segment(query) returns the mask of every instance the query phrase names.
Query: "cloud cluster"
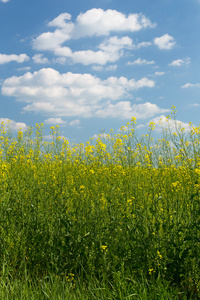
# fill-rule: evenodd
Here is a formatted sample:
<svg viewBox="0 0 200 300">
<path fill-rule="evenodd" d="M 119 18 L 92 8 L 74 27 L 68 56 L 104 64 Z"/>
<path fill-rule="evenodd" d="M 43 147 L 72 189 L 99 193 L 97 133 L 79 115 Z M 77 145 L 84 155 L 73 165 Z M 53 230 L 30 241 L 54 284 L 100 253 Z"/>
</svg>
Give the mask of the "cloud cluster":
<svg viewBox="0 0 200 300">
<path fill-rule="evenodd" d="M 108 63 L 116 62 L 123 54 L 123 49 L 131 49 L 133 46 L 132 40 L 128 37 L 126 37 L 118 38 L 117 35 L 106 40 L 97 47 L 99 50 L 95 51 L 91 50 L 87 50 L 77 51 L 73 52 L 70 48 L 65 46 L 61 47 L 61 46 L 53 48 L 47 41 L 47 45 L 45 42 L 45 46 L 42 49 L 38 48 L 40 50 L 52 50 L 56 56 L 59 56 L 63 58 L 63 62 L 64 62 L 68 59 L 69 59 L 74 63 L 80 63 L 84 65 L 95 64 L 104 65 Z M 38 54 L 39 58 L 41 58 L 41 54 Z"/>
<path fill-rule="evenodd" d="M 109 77 L 104 80 L 90 74 L 77 74 L 69 72 L 62 74 L 51 68 L 44 68 L 33 73 L 28 72 L 20 77 L 14 76 L 5 80 L 2 85 L 2 94 L 15 97 L 19 101 L 26 103 L 26 106 L 22 109 L 27 112 L 38 112 L 56 117 L 68 116 L 89 117 L 95 116 L 102 117 L 130 118 L 133 115 L 139 118 L 143 118 L 150 117 L 156 114 L 166 112 L 157 106 L 148 102 L 143 104 L 136 105 L 128 101 L 121 101 L 122 98 L 129 98 L 134 90 L 145 88 L 151 88 L 155 86 L 155 82 L 145 77 L 138 80 L 132 79 L 128 79 L 125 77 Z"/>
<path fill-rule="evenodd" d="M 3 64 L 8 63 L 12 61 L 15 61 L 19 63 L 22 63 L 29 60 L 29 58 L 26 54 L 22 54 L 18 55 L 14 54 L 6 55 L 8 54 L 0 54 L 0 64 Z"/>
<path fill-rule="evenodd" d="M 153 28 L 156 26 L 147 18 L 141 14 L 131 14 L 127 16 L 122 13 L 115 10 L 109 9 L 105 11 L 100 8 L 94 8 L 83 13 L 80 13 L 76 19 L 75 23 L 69 22 L 71 19 L 71 15 L 67 13 L 63 13 L 47 24 L 51 27 L 58 27 L 57 33 L 65 35 L 65 41 L 67 37 L 68 38 L 77 38 L 89 36 L 102 36 L 108 35 L 112 32 L 125 32 L 129 31 L 133 32 L 138 31 L 145 28 Z M 55 30 L 54 34 L 57 32 Z"/>
<path fill-rule="evenodd" d="M 132 49 L 134 46 L 132 41 L 128 36 L 120 38 L 115 36 L 105 40 L 104 42 L 97 46 L 98 51 L 90 50 L 82 50 L 73 52 L 69 47 L 64 45 L 64 43 L 72 39 L 76 39 L 86 37 L 103 36 L 107 36 L 111 33 L 116 32 L 134 32 L 146 28 L 152 28 L 156 26 L 147 18 L 141 14 L 131 14 L 127 16 L 118 11 L 109 9 L 105 11 L 102 9 L 98 9 L 94 8 L 84 13 L 79 14 L 75 22 L 71 22 L 71 15 L 67 13 L 63 13 L 47 24 L 50 27 L 56 27 L 55 31 L 50 31 L 43 33 L 33 40 L 32 43 L 33 49 L 40 51 L 48 51 L 53 52 L 53 54 L 59 57 L 63 57 L 63 62 L 68 59 L 74 63 L 80 63 L 85 65 L 94 64 L 104 65 L 107 63 L 116 62 L 123 54 L 123 49 Z M 148 46 L 150 42 L 144 42 L 139 44 L 137 48 Z"/>
<path fill-rule="evenodd" d="M 103 79 L 88 73 L 76 73 L 68 72 L 62 74 L 52 68 L 44 68 L 32 73 L 28 72 L 21 76 L 14 76 L 7 79 L 3 82 L 1 91 L 3 95 L 14 97 L 19 101 L 24 103 L 23 112 L 29 112 L 42 113 L 47 119 L 43 122 L 54 125 L 57 124 L 61 125 L 80 126 L 79 117 L 89 118 L 91 117 L 108 118 L 129 119 L 133 116 L 139 119 L 153 118 L 155 115 L 164 113 L 169 111 L 166 109 L 162 109 L 157 105 L 149 102 L 137 104 L 133 103 L 132 93 L 142 88 L 153 88 L 155 85 L 155 81 L 146 77 L 136 80 L 133 78 L 129 79 L 125 77 L 110 77 Z M 65 63 L 74 64 L 80 63 L 85 66 L 93 65 L 90 68 L 97 71 L 107 70 L 114 71 L 118 66 L 116 62 L 131 53 L 128 51 L 137 50 L 155 44 L 159 49 L 170 50 L 176 45 L 175 39 L 171 36 L 166 34 L 151 41 L 135 42 L 126 34 L 157 26 L 142 14 L 132 14 L 126 15 L 115 10 L 110 9 L 106 10 L 94 8 L 82 13 L 73 21 L 71 15 L 64 12 L 48 23 L 49 31 L 42 33 L 32 40 L 32 48 L 37 51 L 32 57 L 32 61 L 37 64 L 50 64 L 50 61 L 43 52 L 50 52 L 54 56 L 51 62 L 65 64 Z M 17 55 L 15 54 L 8 55 L 4 54 L 0 54 L 0 65 L 12 61 L 20 63 L 30 60 L 26 54 Z M 88 50 L 84 48 L 76 49 L 70 48 L 74 41 L 79 39 L 79 46 L 83 38 L 93 38 L 91 42 L 87 39 Z M 129 61 L 126 65 L 154 65 L 156 61 L 139 58 L 131 62 Z M 178 59 L 170 64 L 179 66 L 187 62 Z M 73 117 L 78 118 L 68 123 L 63 120 L 66 117 Z M 154 76 L 160 76 L 166 74 L 163 72 L 155 72 Z M 9 0 L 2 0 L 0 1 L 6 2 Z"/>
<path fill-rule="evenodd" d="M 74 63 L 80 63 L 84 65 L 94 64 L 103 66 L 108 63 L 113 63 L 119 60 L 124 54 L 125 49 L 133 49 L 135 50 L 152 45 L 152 42 L 142 42 L 135 44 L 133 43 L 132 39 L 127 36 L 123 37 L 114 36 L 106 39 L 99 45 L 97 45 L 97 50 L 85 49 L 86 50 L 73 51 L 66 43 L 73 39 L 78 39 L 88 37 L 106 37 L 113 33 L 134 32 L 148 28 L 153 28 L 157 26 L 142 14 L 134 14 L 126 15 L 118 11 L 110 9 L 106 10 L 94 8 L 83 13 L 79 14 L 74 23 L 71 20 L 71 15 L 64 12 L 48 23 L 48 27 L 55 27 L 55 31 L 48 31 L 41 34 L 39 36 L 32 40 L 33 49 L 37 51 L 46 51 L 51 52 L 58 57 L 57 62 L 64 63 L 67 61 Z M 166 34 L 160 37 L 156 37 L 153 42 L 160 49 L 170 50 L 177 44 L 172 36 Z M 37 59 L 42 63 L 45 59 L 40 59 L 42 54 L 38 54 L 41 56 Z"/>
</svg>

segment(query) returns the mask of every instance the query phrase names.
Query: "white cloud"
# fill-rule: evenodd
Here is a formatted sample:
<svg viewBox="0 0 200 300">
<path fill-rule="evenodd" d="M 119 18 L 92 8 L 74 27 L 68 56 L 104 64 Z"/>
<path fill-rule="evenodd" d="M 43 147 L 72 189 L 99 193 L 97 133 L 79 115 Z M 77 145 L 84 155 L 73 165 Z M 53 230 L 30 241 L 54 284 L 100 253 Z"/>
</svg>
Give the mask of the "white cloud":
<svg viewBox="0 0 200 300">
<path fill-rule="evenodd" d="M 44 64 L 49 63 L 49 62 L 48 58 L 44 57 L 43 58 L 43 54 L 35 54 L 32 58 L 34 62 L 40 64 Z"/>
<path fill-rule="evenodd" d="M 64 65 L 66 63 L 67 59 L 66 57 L 56 57 L 58 58 L 53 58 L 52 62 L 54 63 L 58 63 Z"/>
<path fill-rule="evenodd" d="M 114 53 L 121 50 L 121 49 L 126 48 L 132 49 L 133 48 L 133 44 L 132 39 L 127 36 L 125 37 L 119 38 L 116 36 L 110 38 L 109 39 L 104 41 L 103 43 L 99 45 L 99 48 L 104 51 L 110 53 Z"/>
<path fill-rule="evenodd" d="M 75 127 L 79 127 L 80 123 L 80 120 L 78 119 L 74 119 L 76 120 L 72 120 L 70 123 L 69 121 L 69 125 Z"/>
<path fill-rule="evenodd" d="M 154 44 L 158 46 L 159 49 L 163 49 L 168 50 L 172 49 L 176 44 L 176 42 L 175 42 L 173 37 L 167 34 L 164 35 L 160 37 L 158 37 L 154 39 Z"/>
<path fill-rule="evenodd" d="M 99 66 L 101 65 L 95 65 L 91 67 L 93 68 L 92 69 L 95 71 L 115 71 L 117 69 L 117 65 L 109 65 L 106 67 L 101 66 L 103 65 Z"/>
<path fill-rule="evenodd" d="M 22 63 L 29 60 L 29 58 L 26 54 L 22 54 L 18 55 L 14 54 L 9 55 L 5 54 L 0 54 L 0 64 L 3 64 L 8 63 L 12 61 L 15 61 L 19 63 Z"/>
<path fill-rule="evenodd" d="M 93 67 L 92 65 L 92 69 L 95 71 L 99 71 L 97 72 L 102 71 L 104 70 L 103 66 L 98 65 L 94 65 Z"/>
<path fill-rule="evenodd" d="M 125 37 L 119 38 L 115 36 L 106 40 L 97 47 L 101 50 L 95 52 L 95 51 L 90 50 L 84 51 L 77 51 L 75 52 L 70 55 L 73 62 L 77 63 L 81 63 L 84 65 L 95 64 L 104 65 L 109 62 L 116 62 L 123 54 L 122 49 L 131 49 L 133 45 L 132 46 L 132 41 L 129 37 Z"/>
<path fill-rule="evenodd" d="M 105 70 L 112 71 L 116 70 L 117 69 L 117 65 L 110 65 L 106 67 Z"/>
<path fill-rule="evenodd" d="M 190 64 L 191 60 L 190 58 L 185 58 L 187 59 L 178 59 L 173 61 L 168 65 L 171 66 L 178 66 L 178 67 L 183 65 L 187 65 Z"/>
<path fill-rule="evenodd" d="M 49 118 L 44 121 L 45 124 L 56 125 L 65 125 L 67 122 L 63 120 L 61 119 L 63 118 Z"/>
<path fill-rule="evenodd" d="M 71 20 L 71 15 L 67 13 L 63 13 L 61 14 L 57 17 L 48 23 L 48 26 L 63 28 L 66 28 L 68 25 L 69 24 L 65 22 Z"/>
<path fill-rule="evenodd" d="M 152 45 L 152 43 L 150 42 L 142 42 L 140 43 L 135 46 L 137 48 L 135 49 L 140 49 L 142 47 L 147 47 Z"/>
<path fill-rule="evenodd" d="M 157 73 L 156 71 L 154 75 L 157 76 L 161 76 L 165 74 L 165 72 L 161 72 L 157 71 Z"/>
<path fill-rule="evenodd" d="M 143 119 L 150 118 L 157 114 L 158 114 L 170 111 L 167 109 L 163 109 L 159 108 L 156 104 L 153 104 L 149 102 L 147 102 L 143 104 L 133 104 L 133 105 L 128 101 L 121 101 L 116 104 L 107 103 L 106 107 L 99 110 L 98 109 L 95 115 L 98 117 L 106 118 L 107 117 L 113 117 L 123 119 L 129 119 L 134 116 L 138 119 Z"/>
<path fill-rule="evenodd" d="M 53 50 L 55 55 L 60 56 L 61 56 L 65 59 L 61 61 L 64 63 L 66 62 L 66 58 L 70 59 L 75 63 L 80 63 L 84 65 L 95 64 L 104 65 L 109 62 L 116 62 L 123 54 L 122 49 L 129 49 L 133 48 L 132 41 L 129 37 L 125 37 L 119 38 L 115 36 L 114 36 L 100 44 L 98 47 L 100 50 L 96 51 L 90 50 L 75 51 L 74 53 L 69 47 L 63 47 L 59 46 L 54 48 L 55 45 L 50 45 L 51 49 L 49 47 L 49 50 Z M 48 46 L 45 42 L 45 44 L 41 50 L 45 50 Z M 55 42 L 54 40 L 53 43 Z M 38 59 L 40 58 L 39 56 Z"/>
<path fill-rule="evenodd" d="M 138 31 L 144 28 L 152 28 L 156 26 L 147 18 L 141 14 L 131 14 L 127 16 L 115 10 L 92 9 L 79 15 L 74 23 L 70 22 L 72 16 L 67 13 L 61 14 L 49 23 L 48 26 L 57 27 L 53 33 L 49 31 L 41 34 L 35 39 L 32 42 L 33 49 L 40 51 L 52 51 L 57 56 L 64 57 L 63 62 L 68 58 L 75 63 L 81 63 L 85 65 L 96 64 L 104 65 L 108 62 L 116 62 L 123 54 L 122 49 L 132 49 L 133 47 L 132 40 L 128 37 L 119 38 L 115 36 L 105 41 L 97 47 L 101 50 L 96 51 L 90 50 L 83 50 L 74 52 L 68 47 L 62 45 L 66 42 L 71 39 L 89 36 L 89 37 L 96 36 L 106 36 L 113 32 L 124 32 L 128 31 L 131 32 Z M 139 47 L 147 46 L 148 42 L 142 42 Z"/>
<path fill-rule="evenodd" d="M 28 67 L 17 68 L 17 71 L 28 71 L 32 68 L 30 67 L 26 66 Z"/>
<path fill-rule="evenodd" d="M 39 50 L 46 50 L 49 48 L 48 50 L 52 50 L 53 51 L 55 55 L 63 57 L 62 62 L 65 63 L 66 62 L 66 58 L 70 59 L 75 63 L 81 63 L 84 65 L 95 64 L 104 65 L 109 62 L 116 62 L 123 54 L 122 49 L 131 49 L 132 47 L 132 40 L 128 37 L 117 38 L 116 36 L 106 40 L 97 47 L 101 50 L 97 50 L 99 51 L 87 50 L 77 51 L 73 52 L 69 47 L 64 47 L 60 46 L 56 47 L 55 42 L 56 41 L 52 41 L 54 45 L 50 44 L 50 46 L 45 42 Z"/>
<path fill-rule="evenodd" d="M 108 138 L 108 134 L 104 133 L 100 133 L 102 134 L 95 134 L 93 135 L 93 139 L 104 138 L 102 139 L 107 139 Z"/>
<path fill-rule="evenodd" d="M 83 65 L 96 64 L 104 65 L 109 62 L 116 62 L 119 58 L 120 57 L 118 52 L 114 53 L 110 53 L 102 51 L 101 50 L 96 52 L 91 50 L 86 50 L 88 51 L 78 51 L 73 53 L 72 59 L 74 63 L 82 63 Z"/>
<path fill-rule="evenodd" d="M 20 122 L 16 122 L 7 118 L 0 118 L 0 124 L 4 123 L 6 130 L 10 129 L 12 131 L 18 131 L 19 129 L 23 131 L 27 130 L 27 125 L 24 123 Z"/>
<path fill-rule="evenodd" d="M 200 103 L 193 103 L 195 104 L 191 104 L 190 106 L 195 107 L 199 107 L 200 105 Z"/>
<path fill-rule="evenodd" d="M 150 122 L 154 122 L 155 124 L 155 130 L 160 132 L 162 129 L 163 128 L 168 128 L 173 131 L 175 132 L 181 128 L 185 128 L 185 130 L 186 132 L 190 130 L 190 128 L 189 123 L 185 123 L 178 120 L 168 119 L 163 115 L 160 116 L 152 119 L 151 118 Z"/>
<path fill-rule="evenodd" d="M 155 27 L 155 24 L 152 24 L 150 20 L 141 14 L 131 14 L 127 16 L 118 11 L 109 9 L 105 11 L 102 9 L 98 9 L 94 8 L 94 9 L 89 10 L 85 13 L 81 13 L 77 18 L 77 22 L 74 30 L 75 36 L 79 37 L 82 36 L 94 36 L 107 35 L 111 32 L 115 31 L 120 32 L 128 31 L 133 32 L 138 31 L 145 28 L 151 28 Z"/>
<path fill-rule="evenodd" d="M 58 29 L 54 32 L 47 32 L 43 33 L 40 35 L 35 39 L 32 42 L 33 49 L 40 51 L 56 51 L 56 49 L 60 49 L 62 44 L 66 41 L 70 39 L 70 38 L 69 34 L 66 33 L 59 29 Z"/>
<path fill-rule="evenodd" d="M 11 1 L 9 0 L 1 0 L 1 2 L 5 3 Z"/>
<path fill-rule="evenodd" d="M 155 61 L 149 61 L 145 59 L 138 58 L 138 59 L 132 62 L 128 62 L 127 65 L 146 65 L 155 64 Z"/>
<path fill-rule="evenodd" d="M 162 76 L 166 74 L 165 72 L 157 71 L 153 74 L 148 75 L 151 77 L 159 76 Z"/>
<path fill-rule="evenodd" d="M 12 96 L 16 98 L 19 101 L 26 103 L 26 106 L 22 109 L 25 111 L 33 111 L 48 114 L 53 117 L 70 116 L 75 116 L 90 117 L 103 108 L 106 101 L 118 101 L 122 98 L 130 97 L 130 92 L 145 87 L 151 88 L 155 86 L 155 82 L 146 78 L 142 78 L 137 81 L 134 79 L 128 79 L 125 77 L 110 77 L 104 80 L 101 79 L 90 74 L 75 74 L 70 72 L 62 74 L 51 68 L 44 68 L 33 73 L 29 72 L 20 77 L 14 76 L 7 79 L 3 82 L 1 91 L 3 95 Z M 125 102 L 116 105 L 131 105 Z M 108 107 L 112 108 L 109 104 Z M 115 110 L 115 106 L 112 107 Z M 115 117 L 115 112 L 113 114 Z"/>
<path fill-rule="evenodd" d="M 189 83 L 184 84 L 186 85 L 181 86 L 181 88 L 190 88 L 195 87 L 199 88 L 200 87 L 200 83 L 193 84 Z"/>
</svg>

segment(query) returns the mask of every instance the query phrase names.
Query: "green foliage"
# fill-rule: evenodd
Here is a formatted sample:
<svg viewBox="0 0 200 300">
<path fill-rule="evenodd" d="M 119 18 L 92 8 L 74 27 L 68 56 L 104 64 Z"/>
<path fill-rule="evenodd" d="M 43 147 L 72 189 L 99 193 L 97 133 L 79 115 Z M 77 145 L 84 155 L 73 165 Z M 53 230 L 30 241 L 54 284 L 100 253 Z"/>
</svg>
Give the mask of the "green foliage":
<svg viewBox="0 0 200 300">
<path fill-rule="evenodd" d="M 106 299 L 124 299 L 140 295 L 137 299 L 179 299 L 170 297 L 170 285 L 181 300 L 187 295 L 194 298 L 200 296 L 200 202 L 199 195 L 200 179 L 199 138 L 200 130 L 190 125 L 190 131 L 185 132 L 177 125 L 174 133 L 169 121 L 167 130 L 163 129 L 163 138 L 154 143 L 152 133 L 155 127 L 152 122 L 149 126 L 149 134 L 138 139 L 135 133 L 135 118 L 132 118 L 131 123 L 121 129 L 121 133 L 116 135 L 99 136 L 97 140 L 91 140 L 85 144 L 69 146 L 68 141 L 60 139 L 58 126 L 51 128 L 54 142 L 48 143 L 43 140 L 43 125 L 36 125 L 36 139 L 32 138 L 33 129 L 29 128 L 27 132 L 19 131 L 16 139 L 6 132 L 6 126 L 2 125 L 1 131 L 0 150 L 0 275 L 2 282 L 16 283 L 25 280 L 24 290 L 28 291 L 30 287 L 27 282 L 35 284 L 35 278 L 48 286 L 48 279 L 55 292 L 55 285 L 50 279 L 58 280 L 61 288 L 65 279 L 69 284 L 68 289 L 75 289 L 74 295 L 79 299 L 76 293 L 85 288 L 85 299 Z M 162 298 L 156 288 L 159 284 L 164 296 Z M 101 282 L 106 285 L 99 290 L 96 286 Z M 87 293 L 97 295 L 92 298 L 86 297 Z M 138 289 L 142 282 L 143 291 Z M 89 284 L 93 278 L 93 288 Z"/>
</svg>

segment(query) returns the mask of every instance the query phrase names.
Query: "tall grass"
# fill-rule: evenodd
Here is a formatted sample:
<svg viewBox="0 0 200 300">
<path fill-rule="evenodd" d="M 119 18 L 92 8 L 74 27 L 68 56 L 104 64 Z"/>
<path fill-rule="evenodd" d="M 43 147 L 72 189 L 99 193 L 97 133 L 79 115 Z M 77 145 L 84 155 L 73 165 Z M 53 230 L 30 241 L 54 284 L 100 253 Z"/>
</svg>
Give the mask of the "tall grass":
<svg viewBox="0 0 200 300">
<path fill-rule="evenodd" d="M 200 297 L 200 201 L 199 197 L 200 177 L 200 149 L 199 145 L 200 129 L 191 124 L 187 130 L 180 127 L 175 118 L 175 107 L 167 121 L 167 127 L 163 129 L 162 137 L 156 141 L 152 137 L 155 125 L 150 123 L 147 135 L 138 138 L 135 130 L 136 122 L 135 117 L 116 135 L 111 131 L 85 143 L 71 146 L 67 140 L 60 138 L 59 127 L 51 127 L 52 143 L 44 141 L 43 124 L 36 124 L 34 137 L 32 127 L 25 132 L 19 131 L 17 137 L 12 137 L 8 124 L 1 124 L 0 149 L 0 277 L 2 285 L 0 292 L 1 299 L 12 299 L 13 295 L 21 299 L 48 299 L 95 299 L 183 299 Z M 29 298 L 32 292 L 36 298 Z M 25 295 L 21 298 L 20 293 Z"/>
</svg>

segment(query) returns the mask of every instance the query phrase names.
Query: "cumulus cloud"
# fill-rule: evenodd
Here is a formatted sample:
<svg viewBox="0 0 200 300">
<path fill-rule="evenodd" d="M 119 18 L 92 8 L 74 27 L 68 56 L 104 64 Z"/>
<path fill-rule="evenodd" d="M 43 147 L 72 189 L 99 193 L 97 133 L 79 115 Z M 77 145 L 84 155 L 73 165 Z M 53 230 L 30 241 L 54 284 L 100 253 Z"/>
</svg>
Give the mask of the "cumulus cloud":
<svg viewBox="0 0 200 300">
<path fill-rule="evenodd" d="M 95 51 L 90 50 L 84 51 L 77 51 L 73 53 L 72 54 L 72 51 L 70 56 L 74 63 L 81 63 L 85 65 L 94 64 L 104 65 L 109 62 L 116 62 L 123 54 L 122 49 L 131 49 L 132 47 L 132 41 L 129 37 L 125 37 L 119 38 L 116 36 L 114 36 L 105 41 L 98 46 L 100 50 L 95 52 Z"/>
<path fill-rule="evenodd" d="M 128 37 L 119 38 L 115 36 L 106 40 L 96 48 L 101 49 L 97 51 L 91 50 L 82 50 L 73 52 L 68 46 L 62 45 L 69 40 L 83 37 L 106 36 L 113 32 L 131 32 L 138 31 L 145 28 L 151 28 L 155 26 L 148 18 L 141 14 L 131 14 L 127 16 L 115 10 L 92 9 L 79 15 L 74 23 L 71 22 L 71 15 L 67 13 L 61 14 L 49 23 L 48 26 L 52 27 L 56 27 L 55 31 L 50 31 L 43 33 L 33 40 L 32 43 L 33 49 L 40 51 L 51 51 L 57 56 L 64 57 L 66 62 L 66 57 L 76 63 L 81 63 L 85 65 L 96 64 L 104 65 L 108 62 L 116 62 L 123 54 L 122 49 L 132 49 L 133 45 L 132 40 Z M 147 42 L 143 42 L 140 46 L 147 46 Z"/>
<path fill-rule="evenodd" d="M 102 68 L 104 67 L 99 65 L 95 65 L 93 67 L 92 65 L 92 69 L 95 71 L 98 71 L 99 72 L 104 70 L 106 68 Z"/>
<path fill-rule="evenodd" d="M 56 118 L 49 118 L 44 121 L 45 124 L 52 125 L 59 125 L 64 126 L 62 125 L 67 125 L 75 127 L 79 127 L 80 123 L 80 120 L 79 119 L 75 119 L 69 122 L 63 120 L 62 118 L 58 117 Z"/>
<path fill-rule="evenodd" d="M 148 47 L 152 45 L 152 43 L 150 42 L 140 42 L 142 43 L 138 43 L 135 47 L 137 49 L 139 49 L 143 47 Z"/>
<path fill-rule="evenodd" d="M 97 47 L 101 50 L 96 51 L 90 50 L 85 50 L 77 51 L 73 52 L 70 48 L 65 46 L 65 47 L 60 46 L 56 47 L 55 45 L 49 45 L 45 43 L 45 45 L 39 50 L 47 50 L 47 48 L 49 48 L 48 50 L 52 50 L 56 56 L 60 56 L 64 58 L 65 58 L 63 62 L 65 62 L 67 58 L 74 62 L 75 63 L 80 63 L 84 65 L 95 64 L 104 65 L 109 62 L 116 62 L 123 54 L 122 50 L 125 49 L 131 49 L 132 47 L 132 41 L 129 37 L 125 37 L 119 38 L 115 36 L 111 38 L 107 40 L 106 40 Z M 54 40 L 53 43 L 55 42 Z"/>
<path fill-rule="evenodd" d="M 117 69 L 117 65 L 110 65 L 106 67 L 105 70 L 111 71 L 115 71 Z"/>
<path fill-rule="evenodd" d="M 162 132 L 162 128 L 168 128 L 175 132 L 181 128 L 185 128 L 185 130 L 186 132 L 190 130 L 189 123 L 185 123 L 181 121 L 177 120 L 167 119 L 166 116 L 162 115 L 158 117 L 156 117 L 150 120 L 150 122 L 154 122 L 155 124 L 155 130 L 160 132 L 161 130 Z"/>
<path fill-rule="evenodd" d="M 51 68 L 44 68 L 33 73 L 28 72 L 21 77 L 14 76 L 7 79 L 3 82 L 1 91 L 3 95 L 12 96 L 16 98 L 19 101 L 26 103 L 26 106 L 22 109 L 25 111 L 32 111 L 49 114 L 53 117 L 72 116 L 90 117 L 98 111 L 98 115 L 101 115 L 100 111 L 106 102 L 110 112 L 112 107 L 112 101 L 118 101 L 122 98 L 130 97 L 130 93 L 144 87 L 152 88 L 156 85 L 154 81 L 144 77 L 136 81 L 135 79 L 128 79 L 125 77 L 109 77 L 104 80 L 90 74 L 75 74 L 70 72 L 62 74 Z M 130 107 L 130 103 L 126 102 L 120 102 L 117 106 L 125 106 Z M 115 106 L 113 106 L 113 116 L 115 116 Z M 107 103 L 109 99 L 110 104 Z"/>
<path fill-rule="evenodd" d="M 165 72 L 161 72 L 157 71 L 157 73 L 156 71 L 154 75 L 157 76 L 161 76 L 165 74 Z"/>
<path fill-rule="evenodd" d="M 70 24 L 72 27 L 72 23 L 67 23 L 66 21 L 72 20 L 71 19 L 71 15 L 68 13 L 63 13 L 61 14 L 57 17 L 48 23 L 48 26 L 58 27 L 60 28 L 64 28 L 69 27 Z"/>
<path fill-rule="evenodd" d="M 28 67 L 17 68 L 17 71 L 27 71 L 31 69 L 31 67 L 26 66 Z"/>
<path fill-rule="evenodd" d="M 115 53 L 119 51 L 124 48 L 127 48 L 132 49 L 133 47 L 132 39 L 127 36 L 126 37 L 118 38 L 117 35 L 106 40 L 98 46 L 100 49 L 106 52 L 111 53 Z"/>
<path fill-rule="evenodd" d="M 190 64 L 191 60 L 190 58 L 185 58 L 187 59 L 178 59 L 173 61 L 168 65 L 171 66 L 178 66 L 179 67 L 183 65 L 187 65 Z"/>
<path fill-rule="evenodd" d="M 92 69 L 95 71 L 99 71 L 97 72 L 104 71 L 115 71 L 116 70 L 118 66 L 116 65 L 109 65 L 106 67 L 101 66 L 103 65 L 94 65 L 93 67 L 92 65 Z"/>
<path fill-rule="evenodd" d="M 121 101 L 115 104 L 109 103 L 107 103 L 106 106 L 96 111 L 95 115 L 98 117 L 104 118 L 109 117 L 113 117 L 123 119 L 129 119 L 134 116 L 138 119 L 143 119 L 150 118 L 157 114 L 158 114 L 170 111 L 167 109 L 162 109 L 160 108 L 155 104 L 148 102 L 141 104 L 133 104 L 132 105 L 130 101 Z"/>
<path fill-rule="evenodd" d="M 85 13 L 81 13 L 77 18 L 76 23 L 74 30 L 75 37 L 88 36 L 94 36 L 107 35 L 111 32 L 120 32 L 129 31 L 133 32 L 138 31 L 145 28 L 152 28 L 156 26 L 147 18 L 141 14 L 131 14 L 127 16 L 118 11 L 109 9 L 105 11 L 102 9 L 98 9 L 94 8 L 94 9 L 89 10 Z"/>
<path fill-rule="evenodd" d="M 181 86 L 181 88 L 190 88 L 195 87 L 199 88 L 200 87 L 200 83 L 193 84 L 189 83 L 184 84 L 186 85 Z"/>
<path fill-rule="evenodd" d="M 65 125 L 67 122 L 63 120 L 61 119 L 63 118 L 49 118 L 44 121 L 45 124 L 56 125 Z"/>
<path fill-rule="evenodd" d="M 163 36 L 155 38 L 154 40 L 154 44 L 158 46 L 159 49 L 169 50 L 173 48 L 176 44 L 176 43 L 173 37 L 167 34 L 164 34 Z"/>
<path fill-rule="evenodd" d="M 130 65 L 146 65 L 155 64 L 155 61 L 149 61 L 145 59 L 138 58 L 138 59 L 132 62 L 129 61 L 127 64 Z"/>
<path fill-rule="evenodd" d="M 5 126 L 7 130 L 10 129 L 12 131 L 18 131 L 19 129 L 23 131 L 27 130 L 27 125 L 24 123 L 20 122 L 16 122 L 13 120 L 11 120 L 7 118 L 0 118 L 0 124 L 4 123 Z"/>
<path fill-rule="evenodd" d="M 19 63 L 22 63 L 29 60 L 29 58 L 26 54 L 22 54 L 18 55 L 14 54 L 6 55 L 8 54 L 0 54 L 0 64 L 3 64 L 8 63 L 12 61 L 15 61 Z"/>
<path fill-rule="evenodd" d="M 35 54 L 32 58 L 34 62 L 40 64 L 44 64 L 49 63 L 48 57 L 47 59 L 45 56 L 44 58 L 42 54 Z"/>
<path fill-rule="evenodd" d="M 114 53 L 114 55 L 112 55 L 112 53 L 105 52 L 100 50 L 101 51 L 96 51 L 88 50 L 86 51 L 78 51 L 73 53 L 72 59 L 74 63 L 81 63 L 84 65 L 95 64 L 104 65 L 109 62 L 116 62 L 119 58 L 120 57 L 118 52 Z"/>
<path fill-rule="evenodd" d="M 80 123 L 80 120 L 78 119 L 74 119 L 76 120 L 72 120 L 70 123 L 69 121 L 69 125 L 75 127 L 79 127 Z"/>
</svg>

